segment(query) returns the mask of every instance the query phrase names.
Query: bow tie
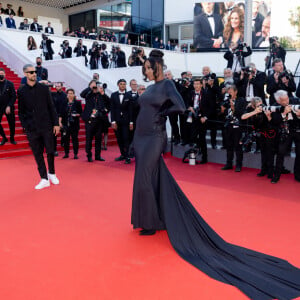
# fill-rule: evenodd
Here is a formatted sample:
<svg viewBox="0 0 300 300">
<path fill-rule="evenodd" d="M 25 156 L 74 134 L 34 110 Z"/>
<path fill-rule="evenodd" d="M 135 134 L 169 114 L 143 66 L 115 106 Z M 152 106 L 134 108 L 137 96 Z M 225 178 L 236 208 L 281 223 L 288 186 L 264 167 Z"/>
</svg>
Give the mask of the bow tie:
<svg viewBox="0 0 300 300">
<path fill-rule="evenodd" d="M 200 96 L 200 93 L 196 93 L 194 94 Z"/>
<path fill-rule="evenodd" d="M 125 93 L 119 93 L 119 96 L 122 95 L 124 96 Z"/>
<path fill-rule="evenodd" d="M 212 15 L 206 14 L 207 18 L 213 18 L 213 15 L 211 14 Z"/>
</svg>

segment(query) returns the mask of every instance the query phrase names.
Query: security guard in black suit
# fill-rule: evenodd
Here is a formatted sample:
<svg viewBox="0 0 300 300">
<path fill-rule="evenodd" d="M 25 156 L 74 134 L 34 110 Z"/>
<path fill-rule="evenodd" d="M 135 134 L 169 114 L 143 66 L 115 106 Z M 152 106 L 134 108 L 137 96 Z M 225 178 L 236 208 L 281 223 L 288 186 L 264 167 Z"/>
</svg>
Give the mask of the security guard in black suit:
<svg viewBox="0 0 300 300">
<path fill-rule="evenodd" d="M 88 161 L 92 163 L 92 140 L 95 135 L 95 160 L 104 161 L 101 155 L 102 129 L 106 121 L 107 115 L 110 109 L 110 98 L 106 95 L 101 83 L 92 80 L 89 85 L 89 88 L 85 89 L 81 94 L 81 97 L 85 98 L 86 102 L 84 110 L 82 114 L 82 118 L 85 122 L 86 132 L 86 150 Z"/>
<path fill-rule="evenodd" d="M 111 94 L 111 118 L 112 128 L 114 129 L 117 139 L 121 154 L 122 155 L 114 160 L 119 161 L 125 160 L 125 164 L 129 164 L 131 161 L 129 157 L 129 134 L 130 130 L 133 130 L 132 114 L 129 95 L 126 92 L 126 79 L 119 79 L 118 84 L 119 90 Z"/>
<path fill-rule="evenodd" d="M 14 86 L 14 84 L 6 79 L 5 76 L 5 70 L 2 68 L 0 68 L 0 135 L 2 136 L 2 140 L 0 144 L 1 146 L 5 144 L 8 140 L 4 132 L 1 122 L 3 115 L 4 114 L 5 114 L 9 124 L 10 132 L 10 141 L 12 144 L 16 144 L 15 139 L 14 141 L 15 129 L 15 123 L 14 104 L 16 100 L 16 94 Z"/>
</svg>

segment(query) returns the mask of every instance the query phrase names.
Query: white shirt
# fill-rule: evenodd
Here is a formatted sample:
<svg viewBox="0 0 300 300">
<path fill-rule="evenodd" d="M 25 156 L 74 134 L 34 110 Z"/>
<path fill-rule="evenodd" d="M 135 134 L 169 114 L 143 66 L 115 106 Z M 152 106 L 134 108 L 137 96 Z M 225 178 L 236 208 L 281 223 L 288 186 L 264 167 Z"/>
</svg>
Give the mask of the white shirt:
<svg viewBox="0 0 300 300">
<path fill-rule="evenodd" d="M 199 91 L 199 94 L 195 92 L 194 103 L 193 108 L 194 106 L 194 110 L 195 109 L 199 107 L 200 93 Z"/>
<path fill-rule="evenodd" d="M 213 36 L 215 35 L 215 23 L 214 18 L 211 14 L 211 17 L 207 17 L 208 21 L 210 25 L 210 26 Z"/>
<path fill-rule="evenodd" d="M 231 68 L 233 72 L 240 72 L 241 70 L 241 66 L 237 56 L 235 54 L 233 57 L 233 63 L 232 68 Z"/>
<path fill-rule="evenodd" d="M 125 92 L 126 91 L 123 92 L 119 91 L 119 93 L 123 94 L 121 95 L 119 94 L 120 103 L 122 104 L 124 98 Z"/>
</svg>

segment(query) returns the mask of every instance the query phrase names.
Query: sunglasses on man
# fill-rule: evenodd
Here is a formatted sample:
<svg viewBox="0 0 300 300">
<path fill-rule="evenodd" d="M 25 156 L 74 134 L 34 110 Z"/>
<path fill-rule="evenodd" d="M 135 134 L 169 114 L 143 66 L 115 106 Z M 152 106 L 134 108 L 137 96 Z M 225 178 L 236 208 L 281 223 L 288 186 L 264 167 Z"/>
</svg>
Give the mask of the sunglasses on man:
<svg viewBox="0 0 300 300">
<path fill-rule="evenodd" d="M 28 73 L 32 75 L 38 73 L 35 71 L 28 71 L 24 73 Z"/>
</svg>

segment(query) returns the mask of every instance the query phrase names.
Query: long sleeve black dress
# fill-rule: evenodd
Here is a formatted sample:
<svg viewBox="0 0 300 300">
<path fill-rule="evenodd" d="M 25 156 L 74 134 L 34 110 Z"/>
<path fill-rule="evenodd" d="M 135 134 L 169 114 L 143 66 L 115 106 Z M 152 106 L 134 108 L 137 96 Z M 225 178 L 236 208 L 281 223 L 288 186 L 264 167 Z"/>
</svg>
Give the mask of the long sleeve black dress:
<svg viewBox="0 0 300 300">
<path fill-rule="evenodd" d="M 252 299 L 293 299 L 300 296 L 300 269 L 293 266 L 286 261 L 225 242 L 201 217 L 181 190 L 167 168 L 161 155 L 165 147 L 167 138 L 165 129 L 166 115 L 183 112 L 185 108 L 183 101 L 172 82 L 166 79 L 149 86 L 143 95 L 138 99 L 140 106 L 140 112 L 138 116 L 133 144 L 136 155 L 136 165 L 134 183 L 131 221 L 134 228 L 155 229 L 155 230 L 166 229 L 173 247 L 181 257 L 211 277 L 222 282 L 235 286 Z"/>
</svg>

